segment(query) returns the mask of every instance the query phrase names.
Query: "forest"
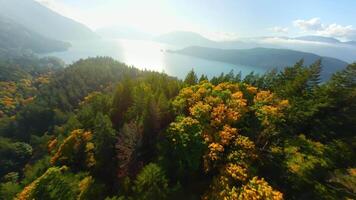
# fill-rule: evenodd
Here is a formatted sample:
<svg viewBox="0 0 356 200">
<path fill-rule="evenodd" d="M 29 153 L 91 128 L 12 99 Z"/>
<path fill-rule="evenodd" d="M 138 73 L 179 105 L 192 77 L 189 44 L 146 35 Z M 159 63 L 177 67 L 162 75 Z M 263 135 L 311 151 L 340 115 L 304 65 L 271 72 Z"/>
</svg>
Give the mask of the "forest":
<svg viewBox="0 0 356 200">
<path fill-rule="evenodd" d="M 186 199 L 227 200 L 334 199 L 356 199 L 356 99 L 356 63 L 350 64 L 343 70 L 335 73 L 326 81 L 321 79 L 322 68 L 321 60 L 306 66 L 302 60 L 281 70 L 271 70 L 264 74 L 251 73 L 246 76 L 232 72 L 209 78 L 204 75 L 199 77 L 192 69 L 183 80 L 161 73 L 137 69 L 107 57 L 98 57 L 79 60 L 67 67 L 59 59 L 28 56 L 21 59 L 3 60 L 0 64 L 0 199 L 5 200 L 144 200 Z"/>
</svg>

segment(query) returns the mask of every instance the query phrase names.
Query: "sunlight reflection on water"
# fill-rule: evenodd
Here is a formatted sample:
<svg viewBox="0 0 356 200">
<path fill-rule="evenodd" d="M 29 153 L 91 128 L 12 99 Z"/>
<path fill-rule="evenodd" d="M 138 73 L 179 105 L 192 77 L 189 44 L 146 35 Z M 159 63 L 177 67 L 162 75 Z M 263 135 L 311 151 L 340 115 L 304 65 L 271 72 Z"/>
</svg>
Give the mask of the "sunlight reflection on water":
<svg viewBox="0 0 356 200">
<path fill-rule="evenodd" d="M 261 68 L 237 65 L 213 61 L 182 55 L 166 52 L 166 50 L 176 50 L 176 47 L 151 41 L 135 40 L 114 40 L 103 39 L 95 41 L 88 41 L 72 42 L 72 46 L 68 51 L 51 53 L 45 55 L 59 57 L 69 64 L 81 59 L 98 56 L 109 56 L 127 64 L 142 69 L 152 70 L 160 72 L 164 72 L 170 75 L 182 78 L 193 68 L 199 76 L 202 74 L 208 75 L 208 77 L 219 75 L 222 73 L 228 73 L 232 70 L 236 73 L 241 71 L 243 76 L 253 71 L 259 73 L 263 73 L 265 70 Z"/>
</svg>

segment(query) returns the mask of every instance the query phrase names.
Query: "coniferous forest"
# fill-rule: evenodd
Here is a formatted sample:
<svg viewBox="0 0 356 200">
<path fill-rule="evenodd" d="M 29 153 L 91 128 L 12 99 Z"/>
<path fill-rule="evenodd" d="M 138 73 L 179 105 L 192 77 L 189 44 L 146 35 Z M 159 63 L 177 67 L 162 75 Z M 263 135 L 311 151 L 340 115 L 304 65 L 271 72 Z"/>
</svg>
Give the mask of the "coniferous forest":
<svg viewBox="0 0 356 200">
<path fill-rule="evenodd" d="M 182 80 L 158 72 L 138 70 L 105 56 L 80 60 L 64 68 L 63 62 L 54 58 L 39 58 L 33 56 L 15 60 L 6 60 L 0 63 L 0 199 L 35 200 L 75 200 L 163 200 L 167 199 L 242 200 L 258 199 L 262 200 L 297 199 L 356 199 L 356 193 L 356 136 L 356 64 L 350 64 L 345 69 L 333 74 L 329 80 L 322 81 L 320 75 L 323 69 L 320 61 L 306 66 L 302 60 L 281 70 L 272 70 L 264 74 L 252 73 L 246 76 L 233 72 L 210 78 L 204 75 L 198 77 L 193 70 Z"/>
</svg>

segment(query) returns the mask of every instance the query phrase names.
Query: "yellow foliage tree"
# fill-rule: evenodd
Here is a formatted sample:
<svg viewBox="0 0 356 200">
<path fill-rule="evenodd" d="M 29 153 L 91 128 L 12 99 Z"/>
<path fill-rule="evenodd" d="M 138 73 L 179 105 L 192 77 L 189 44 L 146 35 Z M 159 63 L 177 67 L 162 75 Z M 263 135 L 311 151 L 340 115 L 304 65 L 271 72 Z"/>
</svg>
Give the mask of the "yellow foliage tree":
<svg viewBox="0 0 356 200">
<path fill-rule="evenodd" d="M 71 133 L 63 142 L 59 147 L 57 152 L 53 156 L 51 159 L 51 163 L 54 165 L 65 165 L 69 166 L 74 169 L 92 168 L 95 164 L 94 153 L 94 144 L 92 141 L 92 133 L 81 129 L 77 129 L 72 131 Z"/>
<path fill-rule="evenodd" d="M 288 107 L 288 101 L 281 100 L 274 94 L 269 91 L 260 90 L 250 85 L 242 84 L 222 83 L 215 86 L 207 81 L 203 81 L 196 85 L 182 89 L 179 94 L 173 102 L 174 107 L 179 115 L 179 122 L 172 123 L 167 134 L 173 144 L 177 148 L 195 148 L 189 145 L 199 133 L 201 143 L 206 146 L 206 151 L 201 155 L 203 159 L 203 165 L 205 172 L 210 172 L 214 169 L 220 172 L 215 178 L 208 192 L 202 197 L 204 199 L 281 199 L 283 198 L 281 193 L 272 189 L 263 179 L 252 178 L 249 168 L 251 163 L 257 158 L 257 150 L 253 141 L 248 137 L 241 135 L 237 125 L 247 116 L 247 113 L 254 113 L 264 129 L 261 134 L 261 138 L 268 138 L 263 135 L 275 128 L 274 123 L 278 120 L 283 118 L 283 110 Z M 186 121 L 193 121 L 200 127 L 198 131 L 191 131 L 189 123 L 184 123 L 184 125 L 177 127 L 176 125 Z M 178 147 L 176 142 L 183 140 L 186 145 Z M 252 198 L 251 191 L 255 191 L 255 197 Z M 183 130 L 178 127 L 185 127 Z"/>
</svg>

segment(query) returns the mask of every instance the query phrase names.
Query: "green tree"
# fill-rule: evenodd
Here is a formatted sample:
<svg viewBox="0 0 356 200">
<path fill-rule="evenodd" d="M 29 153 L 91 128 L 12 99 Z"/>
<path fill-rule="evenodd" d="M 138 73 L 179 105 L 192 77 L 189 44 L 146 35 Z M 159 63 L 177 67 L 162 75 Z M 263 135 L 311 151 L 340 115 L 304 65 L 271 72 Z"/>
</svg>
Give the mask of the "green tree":
<svg viewBox="0 0 356 200">
<path fill-rule="evenodd" d="M 169 194 L 169 190 L 168 181 L 164 173 L 160 167 L 156 164 L 153 163 L 146 165 L 142 170 L 137 176 L 136 181 L 135 179 L 133 188 L 135 199 L 140 200 L 151 200 L 153 199 L 158 200 L 162 200 L 167 199 L 167 198 Z"/>
<path fill-rule="evenodd" d="M 38 178 L 30 184 L 25 187 L 17 196 L 17 199 L 22 200 L 42 199 L 51 200 L 61 200 L 76 199 L 76 195 L 78 188 L 78 179 L 77 179 L 69 174 L 66 174 L 66 167 L 56 168 L 58 167 L 52 167 L 47 170 L 42 176 Z"/>
<path fill-rule="evenodd" d="M 20 171 L 29 160 L 32 154 L 33 150 L 31 146 L 29 144 L 21 142 L 14 142 L 8 138 L 4 138 L 0 137 L 0 177 L 10 172 L 19 171 Z"/>
<path fill-rule="evenodd" d="M 115 151 L 115 147 L 116 131 L 112 128 L 112 124 L 109 116 L 105 115 L 101 113 L 98 113 L 95 118 L 94 124 L 93 137 L 95 161 L 96 161 L 95 168 L 95 174 L 98 179 L 109 180 L 113 181 L 116 174 L 115 170 L 116 168 Z"/>
<path fill-rule="evenodd" d="M 188 85 L 193 85 L 197 84 L 198 80 L 197 76 L 193 69 L 192 69 L 186 76 L 184 80 L 184 83 Z"/>
</svg>

